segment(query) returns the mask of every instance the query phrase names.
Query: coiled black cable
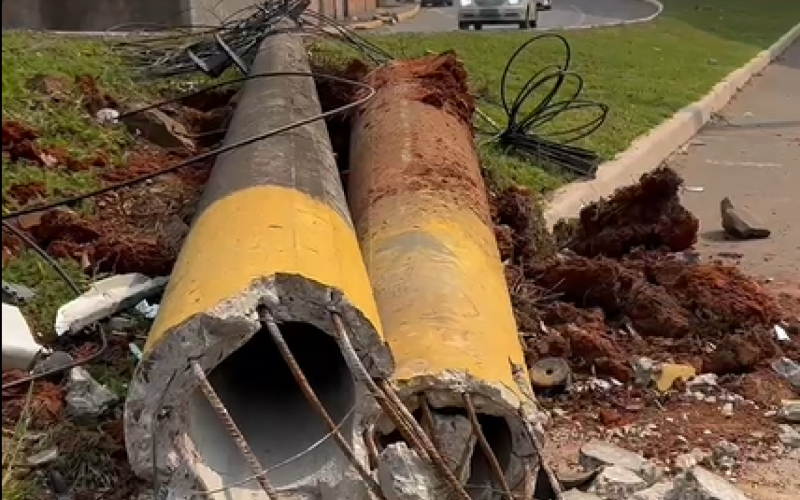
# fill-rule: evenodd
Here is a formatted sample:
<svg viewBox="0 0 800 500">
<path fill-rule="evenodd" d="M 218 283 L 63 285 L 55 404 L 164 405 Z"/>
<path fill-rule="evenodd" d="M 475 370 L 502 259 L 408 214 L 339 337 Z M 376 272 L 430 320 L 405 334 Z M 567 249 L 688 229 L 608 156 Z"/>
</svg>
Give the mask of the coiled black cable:
<svg viewBox="0 0 800 500">
<path fill-rule="evenodd" d="M 597 153 L 571 144 L 592 134 L 606 121 L 609 109 L 606 104 L 579 98 L 584 86 L 584 80 L 580 75 L 570 70 L 572 56 L 570 44 L 563 36 L 553 33 L 544 33 L 535 36 L 520 45 L 508 60 L 502 74 L 500 88 L 500 96 L 507 119 L 506 127 L 496 137 L 499 144 L 534 163 L 586 177 L 594 177 L 602 159 Z M 512 102 L 509 98 L 508 79 L 513 70 L 515 62 L 520 55 L 534 44 L 546 39 L 557 39 L 564 47 L 564 58 L 561 64 L 548 65 L 531 76 L 525 83 Z M 550 129 L 564 113 L 577 111 L 595 110 L 597 115 L 578 125 L 559 130 Z M 527 112 L 524 108 L 530 107 L 528 102 L 537 91 L 545 91 L 539 101 Z M 565 96 L 560 95 L 566 83 L 571 80 L 575 83 L 574 88 Z"/>
</svg>

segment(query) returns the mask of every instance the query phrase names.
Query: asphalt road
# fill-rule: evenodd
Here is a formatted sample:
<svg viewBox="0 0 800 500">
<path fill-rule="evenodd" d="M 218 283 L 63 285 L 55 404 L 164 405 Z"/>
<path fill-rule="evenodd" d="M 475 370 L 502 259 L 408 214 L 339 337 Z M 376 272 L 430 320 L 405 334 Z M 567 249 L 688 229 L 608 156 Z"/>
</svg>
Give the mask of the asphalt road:
<svg viewBox="0 0 800 500">
<path fill-rule="evenodd" d="M 538 29 L 573 29 L 598 25 L 607 25 L 646 18 L 658 12 L 658 7 L 641 0 L 553 0 L 552 10 L 539 13 Z M 457 7 L 424 7 L 414 19 L 380 30 L 385 33 L 438 32 L 457 30 Z M 513 26 L 484 26 L 484 30 L 519 29 Z"/>
<path fill-rule="evenodd" d="M 687 186 L 696 188 L 683 194 L 683 204 L 701 220 L 701 233 L 697 247 L 705 256 L 739 262 L 740 267 L 750 274 L 796 284 L 800 297 L 800 226 L 797 222 L 800 209 L 800 121 L 800 42 L 796 42 L 761 74 L 753 79 L 720 113 L 720 118 L 703 129 L 684 152 L 673 157 L 669 163 L 685 178 Z M 747 241 L 728 241 L 721 232 L 720 199 L 729 196 L 735 205 L 746 207 L 757 216 L 772 233 L 769 239 Z"/>
</svg>

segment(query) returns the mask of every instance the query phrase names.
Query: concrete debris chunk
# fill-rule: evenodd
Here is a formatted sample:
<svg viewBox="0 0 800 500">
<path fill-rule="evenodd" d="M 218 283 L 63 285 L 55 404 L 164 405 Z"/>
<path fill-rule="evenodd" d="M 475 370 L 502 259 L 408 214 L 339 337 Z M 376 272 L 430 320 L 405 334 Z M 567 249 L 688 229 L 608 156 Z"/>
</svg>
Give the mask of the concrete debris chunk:
<svg viewBox="0 0 800 500">
<path fill-rule="evenodd" d="M 432 468 L 404 443 L 395 443 L 386 447 L 379 457 L 378 478 L 382 491 L 388 500 L 429 500 L 437 498 L 437 492 L 442 486 Z"/>
<path fill-rule="evenodd" d="M 800 390 L 800 364 L 788 358 L 784 357 L 772 362 L 772 367 L 774 371 L 789 382 L 796 390 Z"/>
<path fill-rule="evenodd" d="M 697 465 L 701 464 L 707 458 L 708 454 L 697 448 L 693 448 L 690 452 L 681 454 L 675 458 L 674 463 L 676 469 L 682 471 L 688 470 Z"/>
<path fill-rule="evenodd" d="M 67 414 L 76 419 L 98 417 L 117 401 L 117 396 L 104 386 L 91 377 L 87 370 L 81 367 L 75 367 L 70 370 L 66 387 L 65 401 L 67 406 Z"/>
<path fill-rule="evenodd" d="M 733 443 L 725 440 L 723 440 L 718 442 L 713 446 L 711 460 L 715 467 L 721 470 L 729 470 L 734 467 L 741 453 L 740 447 Z"/>
<path fill-rule="evenodd" d="M 18 307 L 7 303 L 2 303 L 2 370 L 29 370 L 35 359 L 42 350 L 42 346 L 35 339 L 32 331 L 21 311 Z"/>
<path fill-rule="evenodd" d="M 746 208 L 734 205 L 730 199 L 727 197 L 720 202 L 720 207 L 723 230 L 729 235 L 738 239 L 760 239 L 767 238 L 771 235 L 771 231 L 765 227 L 762 221 Z"/>
<path fill-rule="evenodd" d="M 637 474 L 651 484 L 659 480 L 664 473 L 652 463 L 640 455 L 610 443 L 598 440 L 592 440 L 582 446 L 580 452 L 579 462 L 582 467 L 589 470 L 604 466 L 614 466 L 626 469 Z"/>
<path fill-rule="evenodd" d="M 65 369 L 74 362 L 74 358 L 68 353 L 64 351 L 55 351 L 46 358 L 36 363 L 32 371 L 33 374 L 37 375 L 53 371 Z"/>
<path fill-rule="evenodd" d="M 458 478 L 465 482 L 470 475 L 470 469 L 469 465 L 474 450 L 475 442 L 472 426 L 468 418 L 462 415 L 444 415 L 433 411 L 433 429 L 435 441 L 442 457 L 451 469 L 456 470 L 463 460 L 467 465 L 464 469 L 463 477 Z"/>
<path fill-rule="evenodd" d="M 161 293 L 166 285 L 168 278 L 162 277 L 152 278 L 136 273 L 112 276 L 94 283 L 89 291 L 59 308 L 56 315 L 55 326 L 56 334 L 74 333 L 97 321 L 107 318 L 122 310 L 133 307 L 145 299 Z"/>
<path fill-rule="evenodd" d="M 675 487 L 674 483 L 671 481 L 665 481 L 653 485 L 646 489 L 638 492 L 632 496 L 631 500 L 672 500 Z"/>
<path fill-rule="evenodd" d="M 53 462 L 57 459 L 59 455 L 59 451 L 57 447 L 51 447 L 36 453 L 29 456 L 26 461 L 29 466 L 33 467 L 37 467 L 41 466 L 46 465 Z"/>
<path fill-rule="evenodd" d="M 184 125 L 162 111 L 157 109 L 146 109 L 139 112 L 126 115 L 120 119 L 133 134 L 139 135 L 148 141 L 164 148 L 172 150 L 185 150 L 191 152 L 195 150 L 196 146 L 189 133 Z"/>
<path fill-rule="evenodd" d="M 601 500 L 601 498 L 594 494 L 585 492 L 577 489 L 572 489 L 562 493 L 562 500 Z"/>
<path fill-rule="evenodd" d="M 35 297 L 35 292 L 29 288 L 23 285 L 7 282 L 3 279 L 2 284 L 2 302 L 5 303 L 18 306 L 30 301 Z"/>
<path fill-rule="evenodd" d="M 800 400 L 783 400 L 781 403 L 781 407 L 778 413 L 778 417 L 788 422 L 793 423 L 800 423 Z"/>
<path fill-rule="evenodd" d="M 697 466 L 677 477 L 675 481 L 675 489 L 668 500 L 752 500 L 727 480 L 701 467 Z"/>
<path fill-rule="evenodd" d="M 625 468 L 614 466 L 608 466 L 602 470 L 589 490 L 606 500 L 627 500 L 635 493 L 647 488 L 647 482 L 632 471 Z"/>
<path fill-rule="evenodd" d="M 780 427 L 779 441 L 789 448 L 800 448 L 800 431 L 794 426 L 783 424 Z"/>
</svg>

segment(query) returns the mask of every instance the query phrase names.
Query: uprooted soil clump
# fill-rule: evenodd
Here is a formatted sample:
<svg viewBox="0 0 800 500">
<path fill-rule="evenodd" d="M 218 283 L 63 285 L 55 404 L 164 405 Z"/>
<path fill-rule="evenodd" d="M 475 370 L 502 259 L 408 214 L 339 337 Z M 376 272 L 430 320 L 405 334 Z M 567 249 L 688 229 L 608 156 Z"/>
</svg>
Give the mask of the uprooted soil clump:
<svg viewBox="0 0 800 500">
<path fill-rule="evenodd" d="M 698 219 L 681 205 L 678 194 L 683 182 L 679 175 L 670 168 L 660 167 L 654 171 L 643 175 L 639 183 L 619 189 L 610 199 L 593 203 L 582 209 L 577 220 L 559 222 L 554 229 L 555 236 L 562 246 L 586 257 L 602 256 L 619 258 L 638 248 L 649 250 L 684 251 L 696 242 L 699 225 Z"/>
<path fill-rule="evenodd" d="M 682 254 L 694 244 L 699 226 L 697 219 L 682 206 L 677 194 L 682 181 L 672 169 L 662 168 L 643 176 L 638 184 L 618 190 L 611 198 L 585 207 L 576 221 L 560 222 L 556 235 L 563 251 L 551 259 L 527 260 L 530 251 L 521 251 L 522 259 L 513 260 L 507 267 L 508 285 L 530 362 L 549 356 L 566 356 L 575 369 L 607 376 L 626 382 L 632 377 L 631 363 L 637 356 L 693 364 L 699 371 L 721 374 L 746 373 L 757 369 L 776 356 L 800 357 L 800 342 L 796 339 L 778 344 L 772 330 L 783 314 L 775 299 L 736 268 L 713 262 L 696 262 Z M 528 248 L 530 241 L 541 241 L 542 226 L 528 228 L 500 223 L 501 215 L 511 203 L 519 204 L 520 197 L 514 192 L 494 197 L 495 221 L 501 247 L 507 255 L 517 252 L 517 247 Z"/>
</svg>

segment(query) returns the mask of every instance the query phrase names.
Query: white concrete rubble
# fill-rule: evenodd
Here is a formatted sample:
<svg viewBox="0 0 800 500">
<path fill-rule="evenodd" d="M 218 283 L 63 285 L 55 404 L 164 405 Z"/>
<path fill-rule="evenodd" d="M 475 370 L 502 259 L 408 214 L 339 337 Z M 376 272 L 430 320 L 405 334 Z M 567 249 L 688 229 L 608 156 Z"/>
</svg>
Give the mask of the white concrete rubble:
<svg viewBox="0 0 800 500">
<path fill-rule="evenodd" d="M 579 462 L 584 469 L 591 470 L 603 466 L 614 466 L 624 468 L 637 474 L 650 484 L 657 482 L 663 475 L 663 471 L 642 456 L 608 442 L 593 440 L 581 446 Z"/>
<path fill-rule="evenodd" d="M 635 493 L 647 488 L 648 484 L 645 480 L 632 471 L 622 467 L 614 466 L 608 466 L 602 470 L 588 490 L 606 500 L 627 500 Z"/>
<path fill-rule="evenodd" d="M 35 359 L 42 350 L 42 346 L 36 341 L 31 329 L 19 308 L 13 305 L 2 303 L 2 370 L 29 370 Z"/>
<path fill-rule="evenodd" d="M 119 311 L 135 306 L 143 300 L 158 294 L 162 292 L 169 278 L 164 277 L 150 278 L 139 273 L 132 273 L 121 275 L 116 275 L 93 283 L 90 290 L 59 308 L 56 314 L 55 325 L 56 334 L 74 333 L 99 320 L 107 318 Z"/>
<path fill-rule="evenodd" d="M 387 500 L 431 500 L 436 498 L 437 491 L 444 485 L 440 483 L 430 465 L 423 461 L 414 451 L 410 450 L 406 444 L 401 442 L 389 445 L 380 455 L 378 469 L 378 481 Z"/>
<path fill-rule="evenodd" d="M 672 500 L 675 487 L 674 483 L 670 481 L 657 483 L 644 490 L 635 493 L 630 500 Z"/>
<path fill-rule="evenodd" d="M 752 500 L 731 483 L 725 479 L 701 467 L 697 466 L 677 477 L 675 481 L 675 489 L 669 500 Z"/>
<path fill-rule="evenodd" d="M 473 433 L 472 425 L 468 418 L 462 415 L 445 415 L 433 410 L 433 428 L 434 440 L 444 460 L 452 470 L 456 470 L 464 458 L 466 465 L 464 468 L 463 475 L 458 479 L 465 481 L 469 478 L 471 471 L 469 466 L 474 449 L 475 440 L 471 437 Z"/>
<path fill-rule="evenodd" d="M 573 489 L 562 493 L 562 500 L 601 500 L 599 496 L 589 493 L 576 489 Z"/>
<path fill-rule="evenodd" d="M 117 396 L 103 385 L 98 382 L 82 367 L 75 367 L 69 371 L 65 398 L 67 414 L 74 418 L 92 418 L 97 417 L 107 410 L 109 406 L 117 401 Z"/>
</svg>

